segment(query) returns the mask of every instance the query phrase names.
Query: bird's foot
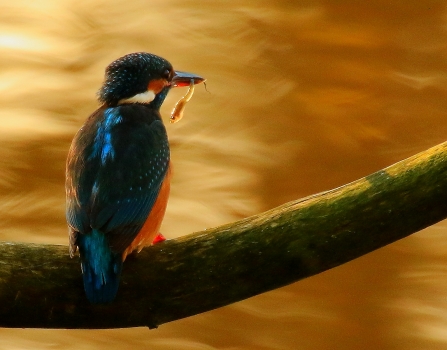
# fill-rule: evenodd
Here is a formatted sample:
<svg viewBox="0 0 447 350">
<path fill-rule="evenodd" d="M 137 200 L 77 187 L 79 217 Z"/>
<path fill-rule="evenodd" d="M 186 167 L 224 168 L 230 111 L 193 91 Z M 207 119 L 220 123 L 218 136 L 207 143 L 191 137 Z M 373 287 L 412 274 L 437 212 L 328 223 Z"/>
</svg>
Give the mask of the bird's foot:
<svg viewBox="0 0 447 350">
<path fill-rule="evenodd" d="M 160 233 L 158 233 L 156 237 L 154 239 L 152 243 L 153 245 L 164 241 L 167 239 Z"/>
</svg>

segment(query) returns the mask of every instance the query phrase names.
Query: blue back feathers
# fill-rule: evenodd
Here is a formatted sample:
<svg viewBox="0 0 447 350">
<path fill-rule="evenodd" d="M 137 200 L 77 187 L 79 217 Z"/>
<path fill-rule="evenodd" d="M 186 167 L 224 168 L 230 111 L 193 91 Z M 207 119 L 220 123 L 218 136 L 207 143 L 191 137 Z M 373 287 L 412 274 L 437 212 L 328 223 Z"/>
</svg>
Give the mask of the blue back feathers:
<svg viewBox="0 0 447 350">
<path fill-rule="evenodd" d="M 96 304 L 112 302 L 117 293 L 122 265 L 122 254 L 135 238 L 146 220 L 156 200 L 169 165 L 170 155 L 166 132 L 158 112 L 152 106 L 138 105 L 124 105 L 116 107 L 104 107 L 95 112 L 76 136 L 72 144 L 67 162 L 67 178 L 66 182 L 67 200 L 67 220 L 70 227 L 71 241 L 80 251 L 85 293 L 90 302 Z"/>
</svg>

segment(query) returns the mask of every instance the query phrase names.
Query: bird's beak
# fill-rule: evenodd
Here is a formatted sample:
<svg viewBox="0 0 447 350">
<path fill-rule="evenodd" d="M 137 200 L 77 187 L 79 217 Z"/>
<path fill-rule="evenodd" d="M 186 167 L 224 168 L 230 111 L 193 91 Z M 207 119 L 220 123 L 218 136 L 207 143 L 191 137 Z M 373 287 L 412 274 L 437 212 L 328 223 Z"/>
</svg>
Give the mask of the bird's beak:
<svg viewBox="0 0 447 350">
<path fill-rule="evenodd" d="M 206 79 L 194 74 L 180 71 L 175 71 L 175 75 L 172 79 L 171 86 L 174 87 L 179 87 L 190 86 L 191 80 L 192 80 L 195 85 L 205 81 Z"/>
</svg>

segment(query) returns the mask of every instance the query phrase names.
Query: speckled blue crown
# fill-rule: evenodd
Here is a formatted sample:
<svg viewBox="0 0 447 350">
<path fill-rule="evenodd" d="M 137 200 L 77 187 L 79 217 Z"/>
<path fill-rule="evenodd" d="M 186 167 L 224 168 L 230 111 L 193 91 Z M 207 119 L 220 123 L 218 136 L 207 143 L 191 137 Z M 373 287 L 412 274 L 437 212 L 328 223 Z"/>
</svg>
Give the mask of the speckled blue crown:
<svg viewBox="0 0 447 350">
<path fill-rule="evenodd" d="M 149 81 L 153 79 L 166 78 L 169 73 L 172 69 L 172 65 L 168 61 L 161 57 L 148 53 L 140 52 L 126 55 L 114 61 L 106 68 L 105 75 L 105 80 L 101 88 L 98 93 L 99 101 L 105 104 L 113 106 L 117 104 L 121 99 L 125 99 L 146 91 Z"/>
</svg>

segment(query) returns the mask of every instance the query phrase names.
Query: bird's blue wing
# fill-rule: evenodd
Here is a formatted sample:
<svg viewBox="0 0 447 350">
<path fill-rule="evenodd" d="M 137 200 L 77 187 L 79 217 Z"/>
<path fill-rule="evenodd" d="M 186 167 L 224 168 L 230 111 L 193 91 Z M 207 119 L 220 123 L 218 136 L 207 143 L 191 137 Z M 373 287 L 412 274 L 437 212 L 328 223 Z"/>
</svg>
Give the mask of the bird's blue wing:
<svg viewBox="0 0 447 350">
<path fill-rule="evenodd" d="M 72 144 L 67 163 L 67 178 L 66 182 L 67 198 L 67 221 L 73 229 L 74 234 L 87 234 L 94 229 L 106 234 L 110 246 L 114 252 L 123 252 L 137 235 L 154 205 L 168 169 L 170 154 L 166 131 L 161 121 L 157 118 L 150 119 L 144 106 L 124 106 L 99 110 L 89 118 L 85 125 L 76 136 Z"/>
</svg>

